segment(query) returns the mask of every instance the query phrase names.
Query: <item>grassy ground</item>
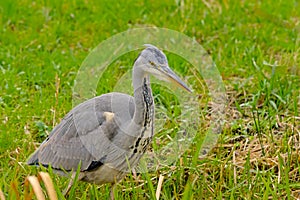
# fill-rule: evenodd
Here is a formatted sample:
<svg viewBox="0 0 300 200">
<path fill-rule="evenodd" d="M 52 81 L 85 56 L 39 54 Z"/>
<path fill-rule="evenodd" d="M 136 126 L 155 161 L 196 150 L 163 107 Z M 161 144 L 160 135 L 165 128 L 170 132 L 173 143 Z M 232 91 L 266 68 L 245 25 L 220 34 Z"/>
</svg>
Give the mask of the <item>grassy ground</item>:
<svg viewBox="0 0 300 200">
<path fill-rule="evenodd" d="M 36 174 L 39 169 L 26 166 L 24 162 L 49 132 L 72 107 L 72 88 L 77 71 L 82 61 L 97 44 L 116 33 L 135 27 L 155 26 L 173 29 L 195 38 L 207 50 L 214 60 L 224 80 L 229 101 L 226 112 L 226 123 L 217 146 L 203 159 L 197 158 L 196 143 L 187 151 L 178 162 L 171 166 L 167 166 L 154 173 L 141 174 L 136 178 L 129 175 L 116 188 L 116 199 L 154 199 L 159 175 L 165 175 L 161 193 L 161 199 L 292 199 L 300 198 L 300 161 L 299 157 L 300 143 L 300 78 L 300 43 L 299 39 L 300 27 L 300 3 L 296 1 L 215 1 L 120 1 L 116 2 L 106 1 L 93 2 L 85 0 L 61 1 L 30 1 L 26 0 L 14 1 L 3 0 L 0 4 L 0 172 L 0 188 L 8 199 L 17 198 L 16 191 L 23 198 L 23 184 L 26 176 Z M 106 199 L 109 194 L 109 186 L 105 185 L 99 187 L 79 182 L 73 193 L 77 199 Z M 58 192 L 67 185 L 67 179 L 51 174 Z M 110 91 L 119 73 L 112 73 L 113 80 L 107 80 L 107 87 L 98 89 L 98 94 Z M 113 64 L 130 66 L 138 52 Z M 192 73 L 188 69 L 177 67 L 179 72 Z M 176 56 L 170 56 L 175 59 L 169 62 L 176 63 Z"/>
</svg>

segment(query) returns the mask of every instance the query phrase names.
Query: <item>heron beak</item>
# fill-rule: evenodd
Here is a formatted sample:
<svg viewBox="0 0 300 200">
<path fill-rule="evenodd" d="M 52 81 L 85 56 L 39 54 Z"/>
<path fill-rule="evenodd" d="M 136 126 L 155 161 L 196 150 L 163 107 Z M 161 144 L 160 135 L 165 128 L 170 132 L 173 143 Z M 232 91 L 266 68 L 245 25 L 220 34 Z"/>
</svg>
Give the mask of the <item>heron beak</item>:
<svg viewBox="0 0 300 200">
<path fill-rule="evenodd" d="M 165 74 L 170 82 L 175 83 L 176 85 L 189 92 L 192 93 L 192 91 L 178 76 L 168 67 L 167 66 L 165 73 Z"/>
</svg>

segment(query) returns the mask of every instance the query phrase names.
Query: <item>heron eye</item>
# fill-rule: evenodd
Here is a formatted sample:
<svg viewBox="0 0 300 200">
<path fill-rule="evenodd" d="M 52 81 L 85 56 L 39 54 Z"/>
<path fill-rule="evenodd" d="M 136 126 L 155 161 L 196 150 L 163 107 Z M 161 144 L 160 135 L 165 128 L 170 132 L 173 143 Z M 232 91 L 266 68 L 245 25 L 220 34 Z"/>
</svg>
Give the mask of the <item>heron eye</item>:
<svg viewBox="0 0 300 200">
<path fill-rule="evenodd" d="M 150 61 L 149 60 L 149 64 L 153 66 L 155 66 L 154 62 Z"/>
</svg>

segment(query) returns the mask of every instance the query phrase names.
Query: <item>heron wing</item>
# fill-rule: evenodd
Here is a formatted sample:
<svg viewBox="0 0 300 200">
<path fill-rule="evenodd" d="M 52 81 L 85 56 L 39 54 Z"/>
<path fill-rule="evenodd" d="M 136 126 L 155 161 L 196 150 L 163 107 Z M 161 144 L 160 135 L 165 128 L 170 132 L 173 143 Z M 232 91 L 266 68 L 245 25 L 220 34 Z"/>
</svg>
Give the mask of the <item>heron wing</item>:
<svg viewBox="0 0 300 200">
<path fill-rule="evenodd" d="M 72 109 L 52 131 L 49 136 L 33 154 L 29 159 L 27 163 L 32 165 L 35 164 L 41 164 L 46 166 L 50 165 L 54 168 L 67 170 L 76 170 L 80 162 L 81 166 L 81 171 L 93 169 L 105 163 L 110 150 L 109 146 L 113 137 L 118 133 L 118 127 L 120 124 L 116 123 L 115 118 L 123 117 L 123 121 L 129 120 L 133 117 L 134 111 L 134 104 L 133 97 L 125 94 L 117 93 L 109 93 L 86 101 Z"/>
</svg>

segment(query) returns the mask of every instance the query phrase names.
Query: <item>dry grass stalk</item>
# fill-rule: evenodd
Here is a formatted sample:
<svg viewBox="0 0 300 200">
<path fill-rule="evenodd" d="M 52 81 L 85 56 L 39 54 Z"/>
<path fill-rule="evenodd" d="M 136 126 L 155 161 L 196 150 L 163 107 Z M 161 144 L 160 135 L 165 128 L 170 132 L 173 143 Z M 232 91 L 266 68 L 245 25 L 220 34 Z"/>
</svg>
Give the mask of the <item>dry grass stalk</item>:
<svg viewBox="0 0 300 200">
<path fill-rule="evenodd" d="M 39 181 L 41 179 L 44 183 L 50 200 L 56 200 L 58 199 L 57 196 L 52 180 L 49 175 L 48 173 L 43 172 L 39 172 L 38 177 Z"/>
<path fill-rule="evenodd" d="M 156 192 L 156 199 L 159 200 L 162 186 L 163 181 L 164 177 L 165 176 L 161 175 L 160 174 L 158 184 Z"/>
<path fill-rule="evenodd" d="M 3 192 L 0 188 L 0 200 L 5 200 L 5 197 Z"/>
<path fill-rule="evenodd" d="M 29 184 L 31 185 L 36 196 L 38 200 L 45 200 L 45 196 L 44 196 L 40 183 L 39 185 L 39 181 L 37 177 L 33 176 L 28 176 L 25 180 L 25 191 L 29 191 Z M 26 197 L 25 199 L 27 199 Z"/>
<path fill-rule="evenodd" d="M 25 199 L 32 199 L 32 193 L 29 193 L 30 190 L 29 187 L 31 185 L 33 189 L 33 191 L 35 195 L 38 200 L 45 200 L 45 196 L 41 187 L 40 182 L 43 181 L 48 195 L 48 198 L 51 200 L 56 200 L 58 199 L 57 196 L 53 183 L 48 173 L 44 172 L 39 172 L 38 177 L 34 176 L 28 176 L 25 180 Z"/>
</svg>

